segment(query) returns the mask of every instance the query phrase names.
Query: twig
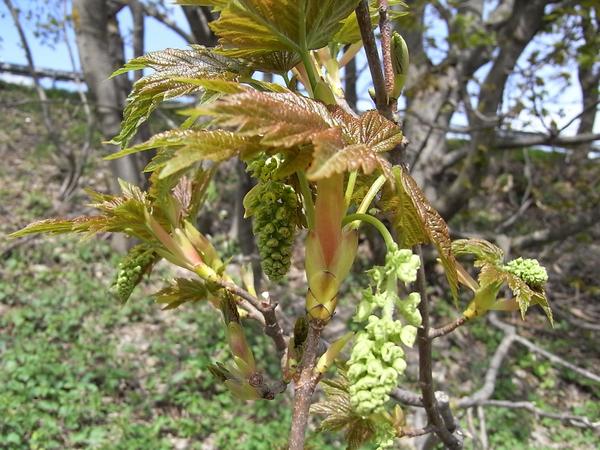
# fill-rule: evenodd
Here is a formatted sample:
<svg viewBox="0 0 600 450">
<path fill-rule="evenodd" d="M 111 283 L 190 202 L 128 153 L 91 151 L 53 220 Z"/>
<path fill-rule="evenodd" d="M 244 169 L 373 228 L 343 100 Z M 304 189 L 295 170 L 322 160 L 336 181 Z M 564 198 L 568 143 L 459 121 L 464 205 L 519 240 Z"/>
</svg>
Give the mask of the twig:
<svg viewBox="0 0 600 450">
<path fill-rule="evenodd" d="M 525 409 L 540 417 L 546 417 L 563 421 L 568 422 L 578 427 L 587 428 L 592 428 L 596 429 L 600 428 L 600 421 L 596 422 L 592 422 L 586 417 L 574 415 L 567 413 L 556 413 L 542 410 L 538 408 L 531 402 L 524 401 L 516 402 L 501 400 L 487 400 L 480 405 L 485 406 L 500 407 L 514 409 Z"/>
<path fill-rule="evenodd" d="M 289 437 L 289 450 L 304 450 L 305 435 L 308 422 L 311 400 L 320 377 L 314 371 L 323 323 L 313 320 L 309 322 L 309 329 L 300 366 L 301 370 L 299 379 L 295 386 L 295 392 L 290 434 Z"/>
<path fill-rule="evenodd" d="M 216 283 L 233 294 L 245 300 L 257 310 L 261 313 L 264 318 L 265 324 L 265 332 L 273 341 L 279 355 L 282 356 L 287 348 L 287 344 L 284 335 L 283 331 L 277 319 L 275 310 L 278 305 L 277 303 L 263 302 L 243 289 L 233 283 L 224 280 L 220 280 Z"/>
<path fill-rule="evenodd" d="M 479 432 L 481 444 L 483 450 L 487 450 L 489 446 L 488 439 L 487 431 L 486 427 L 485 414 L 484 410 L 482 406 L 477 406 L 477 412 L 479 424 Z"/>
<path fill-rule="evenodd" d="M 391 39 L 392 27 L 389 19 L 388 8 L 388 0 L 379 0 L 379 26 L 381 34 L 381 42 L 384 78 L 387 98 L 390 98 L 394 87 L 394 74 L 392 62 L 391 47 Z"/>
<path fill-rule="evenodd" d="M 419 407 L 423 407 L 423 401 L 419 395 L 410 391 L 397 388 L 391 392 L 390 396 L 397 401 L 405 405 Z"/>
<path fill-rule="evenodd" d="M 385 116 L 391 120 L 392 116 L 388 105 L 386 91 L 386 86 L 383 74 L 375 37 L 372 29 L 368 1 L 366 0 L 361 0 L 356 9 L 357 22 L 359 26 L 367 60 L 371 74 L 375 92 L 375 101 L 377 109 Z"/>
<path fill-rule="evenodd" d="M 503 362 L 516 338 L 516 332 L 514 327 L 508 326 L 504 329 L 505 335 L 495 352 L 492 358 L 484 379 L 484 383 L 482 387 L 474 393 L 469 396 L 461 398 L 457 403 L 457 407 L 464 408 L 475 406 L 490 398 L 494 391 L 499 371 Z"/>
<path fill-rule="evenodd" d="M 431 328 L 428 335 L 430 339 L 434 339 L 449 334 L 457 328 L 465 324 L 469 319 L 465 316 L 461 316 L 450 323 L 439 328 Z"/>
<path fill-rule="evenodd" d="M 430 425 L 435 426 L 435 433 L 448 449 L 458 449 L 462 448 L 462 444 L 446 427 L 445 422 L 440 413 L 434 391 L 432 375 L 432 342 L 429 336 L 429 307 L 425 281 L 425 274 L 422 254 L 420 246 L 416 246 L 416 253 L 421 257 L 421 266 L 417 275 L 417 281 L 418 287 L 421 297 L 419 308 L 422 318 L 422 325 L 418 330 L 417 339 L 419 355 L 419 380 L 421 389 L 423 405 L 426 411 Z"/>
<path fill-rule="evenodd" d="M 556 355 L 540 347 L 523 336 L 516 334 L 515 327 L 500 321 L 495 315 L 490 315 L 490 322 L 495 326 L 507 332 L 513 332 L 515 341 L 527 347 L 532 351 L 541 354 L 552 362 L 567 368 L 579 374 L 580 375 L 598 383 L 600 383 L 600 376 L 588 370 L 575 365 Z"/>
<path fill-rule="evenodd" d="M 403 428 L 402 431 L 402 437 L 417 437 L 426 435 L 435 432 L 435 428 L 431 426 L 427 426 L 427 427 L 419 429 L 407 428 Z"/>
</svg>

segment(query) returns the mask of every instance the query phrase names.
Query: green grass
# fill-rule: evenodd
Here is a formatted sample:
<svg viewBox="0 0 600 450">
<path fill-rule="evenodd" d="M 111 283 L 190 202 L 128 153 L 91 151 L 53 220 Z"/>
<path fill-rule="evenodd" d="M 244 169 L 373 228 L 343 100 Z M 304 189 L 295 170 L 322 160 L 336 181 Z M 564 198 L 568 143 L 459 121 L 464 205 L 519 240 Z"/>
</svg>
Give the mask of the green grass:
<svg viewBox="0 0 600 450">
<path fill-rule="evenodd" d="M 243 403 L 233 399 L 209 374 L 206 367 L 213 360 L 225 360 L 227 353 L 221 320 L 217 312 L 206 305 L 193 305 L 170 312 L 163 312 L 149 300 L 148 292 L 138 292 L 124 308 L 106 294 L 115 260 L 108 245 L 99 241 L 79 245 L 72 239 L 54 239 L 33 247 L 24 247 L 10 257 L 1 269 L 0 300 L 0 418 L 0 449 L 62 449 L 67 448 L 132 449 L 136 448 L 171 449 L 178 443 L 198 450 L 207 439 L 218 449 L 241 448 L 252 450 L 279 449 L 286 441 L 290 418 L 290 401 L 285 395 L 272 402 Z M 273 372 L 277 362 L 267 355 L 271 343 L 260 337 L 252 339 L 258 360 Z M 340 448 L 327 445 L 322 438 L 313 436 L 311 440 L 316 449 Z"/>
</svg>

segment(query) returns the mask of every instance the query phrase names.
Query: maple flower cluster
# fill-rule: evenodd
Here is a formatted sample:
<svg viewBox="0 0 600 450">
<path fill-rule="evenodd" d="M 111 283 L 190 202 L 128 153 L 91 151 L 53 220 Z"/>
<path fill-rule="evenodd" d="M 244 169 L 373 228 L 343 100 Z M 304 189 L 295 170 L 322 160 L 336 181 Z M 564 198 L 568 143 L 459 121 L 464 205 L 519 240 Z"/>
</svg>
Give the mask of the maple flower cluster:
<svg viewBox="0 0 600 450">
<path fill-rule="evenodd" d="M 509 262 L 505 267 L 507 271 L 520 278 L 532 288 L 537 289 L 542 288 L 548 280 L 548 275 L 546 269 L 535 259 L 525 259 L 520 257 Z"/>
<path fill-rule="evenodd" d="M 273 281 L 279 280 L 288 272 L 291 262 L 291 253 L 294 237 L 295 225 L 293 217 L 298 206 L 297 196 L 293 188 L 289 185 L 273 179 L 274 173 L 279 164 L 275 156 L 271 158 L 254 160 L 247 168 L 259 182 L 248 206 L 253 210 L 253 231 L 256 237 L 263 269 L 266 275 Z"/>
<path fill-rule="evenodd" d="M 420 258 L 409 250 L 396 248 L 388 250 L 385 267 L 377 266 L 368 272 L 373 284 L 365 290 L 354 319 L 357 322 L 367 322 L 363 330 L 357 333 L 349 362 L 347 375 L 350 382 L 349 391 L 352 405 L 356 412 L 364 417 L 383 411 L 385 403 L 389 400 L 389 393 L 396 387 L 398 378 L 406 368 L 403 346 L 412 347 L 415 341 L 418 327 L 421 323 L 421 316 L 418 307 L 420 296 L 417 292 L 410 293 L 405 299 L 400 299 L 397 292 L 397 284 L 399 280 L 405 283 L 416 281 L 417 270 L 420 266 Z M 405 320 L 395 319 L 395 312 Z M 380 315 L 374 314 L 379 309 Z"/>
<path fill-rule="evenodd" d="M 147 245 L 141 244 L 133 247 L 118 264 L 118 270 L 110 289 L 110 291 L 124 304 L 129 298 L 134 289 L 140 282 L 149 265 L 152 264 L 156 257 L 155 253 Z"/>
</svg>

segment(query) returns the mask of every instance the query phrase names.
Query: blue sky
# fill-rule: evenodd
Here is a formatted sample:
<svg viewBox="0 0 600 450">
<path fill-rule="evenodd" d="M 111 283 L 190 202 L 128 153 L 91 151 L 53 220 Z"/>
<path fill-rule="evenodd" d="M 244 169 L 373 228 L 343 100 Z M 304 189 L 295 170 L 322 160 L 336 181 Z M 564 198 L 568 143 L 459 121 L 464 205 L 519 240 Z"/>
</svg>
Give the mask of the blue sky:
<svg viewBox="0 0 600 450">
<path fill-rule="evenodd" d="M 67 49 L 64 43 L 59 43 L 53 48 L 43 44 L 33 34 L 33 24 L 23 18 L 22 23 L 25 29 L 33 54 L 34 62 L 37 67 L 54 69 L 71 70 Z M 579 87 L 576 83 L 575 67 L 568 68 L 573 74 L 572 81 L 569 85 L 555 89 L 559 93 L 550 104 L 546 105 L 553 115 L 559 127 L 581 110 Z M 26 60 L 17 32 L 3 2 L 0 2 L 0 61 L 14 63 L 25 64 Z M 147 52 L 172 47 L 184 47 L 188 44 L 178 35 L 154 19 L 146 18 L 145 48 Z M 129 36 L 132 28 L 132 19 L 127 7 L 119 15 L 119 22 L 123 36 Z M 359 82 L 359 91 L 362 95 L 362 99 L 359 103 L 360 109 L 368 109 L 373 107 L 366 94 L 367 84 L 371 82 L 366 75 Z M 429 28 L 430 35 L 440 41 L 444 38 L 446 31 L 439 21 L 432 19 Z M 525 128 L 531 131 L 545 131 L 536 118 L 526 115 L 521 123 L 530 122 Z M 181 27 L 187 30 L 188 25 L 180 7 L 174 6 L 172 10 L 173 17 Z M 38 0 L 12 0 L 16 5 L 24 5 L 25 9 L 34 6 L 39 6 Z M 8 81 L 26 82 L 32 82 L 25 77 L 8 76 L 5 74 L 0 77 Z M 454 116 L 453 121 L 456 126 L 465 124 L 464 116 L 459 113 Z M 71 31 L 70 40 L 72 47 L 76 52 L 75 39 Z M 557 112 L 562 107 L 566 113 L 564 118 L 558 117 Z M 131 58 L 131 47 L 126 45 L 126 56 Z M 58 82 L 56 87 L 69 87 L 69 83 L 62 83 Z M 359 67 L 365 64 L 363 56 L 359 60 Z M 600 121 L 596 121 L 596 129 L 600 132 Z M 568 131 L 575 132 L 576 122 Z M 482 76 L 487 69 L 483 68 L 478 75 Z M 44 80 L 45 85 L 50 85 L 50 80 Z"/>
</svg>

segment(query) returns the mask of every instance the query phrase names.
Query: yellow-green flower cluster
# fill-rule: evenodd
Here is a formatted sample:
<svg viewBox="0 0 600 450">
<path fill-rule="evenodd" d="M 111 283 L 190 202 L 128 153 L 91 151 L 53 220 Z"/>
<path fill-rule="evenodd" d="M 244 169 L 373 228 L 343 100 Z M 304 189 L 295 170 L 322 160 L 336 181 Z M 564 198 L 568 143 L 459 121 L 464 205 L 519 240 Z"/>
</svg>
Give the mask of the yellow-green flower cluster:
<svg viewBox="0 0 600 450">
<path fill-rule="evenodd" d="M 539 263 L 536 259 L 524 259 L 520 257 L 509 262 L 505 267 L 507 271 L 520 278 L 532 288 L 539 289 L 543 287 L 548 280 L 548 275 L 546 269 L 542 266 Z"/>
<path fill-rule="evenodd" d="M 397 284 L 399 280 L 406 283 L 414 281 L 421 260 L 409 250 L 400 250 L 396 248 L 388 252 L 385 267 L 376 267 L 369 272 L 373 285 L 364 291 L 363 298 L 358 307 L 354 320 L 358 322 L 367 322 L 363 330 L 357 333 L 348 366 L 349 391 L 352 405 L 356 412 L 364 417 L 383 411 L 386 403 L 389 399 L 389 393 L 396 387 L 399 375 L 403 373 L 406 367 L 402 345 L 410 347 L 415 343 L 417 328 L 421 323 L 421 316 L 418 307 L 420 299 L 419 293 L 411 293 L 406 299 L 399 299 L 397 292 Z M 403 318 L 405 322 L 395 317 L 395 313 Z M 373 314 L 380 309 L 380 315 Z"/>
<path fill-rule="evenodd" d="M 288 272 L 291 262 L 291 253 L 296 225 L 295 220 L 295 214 L 298 207 L 298 201 L 295 191 L 291 186 L 279 181 L 272 179 L 273 173 L 278 167 L 278 161 L 274 156 L 265 160 L 259 159 L 249 165 L 249 169 L 259 182 L 249 206 L 253 212 L 253 232 L 256 237 L 263 269 L 265 273 L 271 280 L 276 281 L 280 279 Z"/>
<path fill-rule="evenodd" d="M 134 289 L 141 280 L 150 265 L 154 262 L 156 255 L 153 250 L 146 245 L 140 244 L 132 248 L 118 264 L 118 270 L 110 290 L 122 303 L 126 303 Z"/>
</svg>

